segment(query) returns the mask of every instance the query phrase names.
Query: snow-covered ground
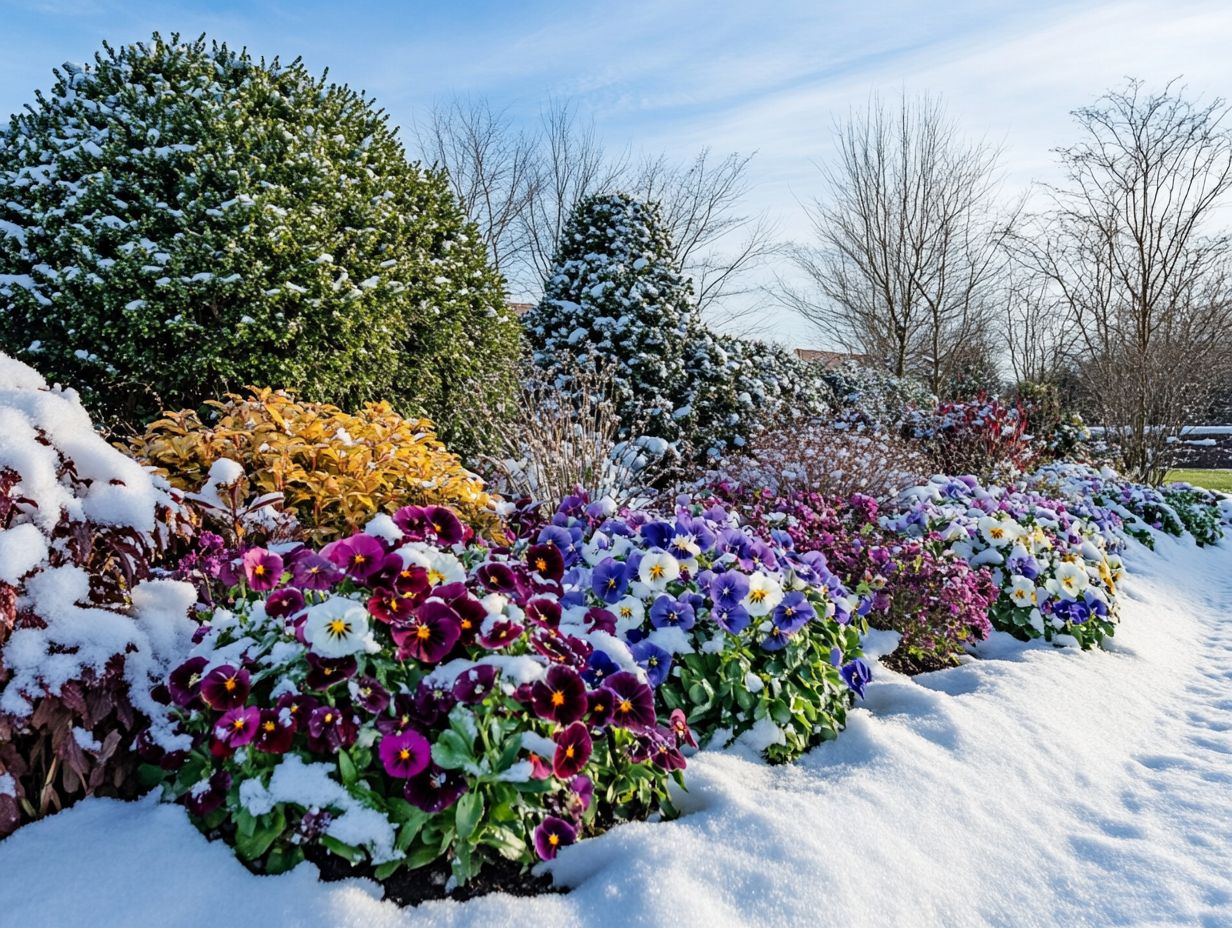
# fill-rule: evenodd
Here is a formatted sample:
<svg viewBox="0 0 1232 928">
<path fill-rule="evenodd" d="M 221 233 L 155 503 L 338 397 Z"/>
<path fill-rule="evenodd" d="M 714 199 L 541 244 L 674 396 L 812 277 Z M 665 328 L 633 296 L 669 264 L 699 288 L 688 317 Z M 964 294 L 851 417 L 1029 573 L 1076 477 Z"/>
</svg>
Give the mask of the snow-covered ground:
<svg viewBox="0 0 1232 928">
<path fill-rule="evenodd" d="M 772 768 L 735 753 L 703 754 L 691 760 L 684 816 L 673 823 L 628 825 L 565 850 L 555 864 L 556 878 L 574 887 L 572 893 L 525 899 L 494 895 L 462 904 L 442 901 L 406 911 L 379 900 L 371 883 L 319 884 L 309 864 L 281 877 L 254 878 L 222 846 L 205 842 L 176 807 L 94 800 L 23 830 L 0 845 L 0 923 L 21 927 L 272 926 L 584 925 L 757 926 L 840 925 L 1232 925 L 1232 546 L 1206 551 L 1164 537 L 1157 555 L 1136 548 L 1127 559 L 1123 624 L 1108 653 L 1084 654 L 993 639 L 978 662 L 912 680 L 882 670 L 839 741 L 817 749 L 796 764 Z"/>
</svg>

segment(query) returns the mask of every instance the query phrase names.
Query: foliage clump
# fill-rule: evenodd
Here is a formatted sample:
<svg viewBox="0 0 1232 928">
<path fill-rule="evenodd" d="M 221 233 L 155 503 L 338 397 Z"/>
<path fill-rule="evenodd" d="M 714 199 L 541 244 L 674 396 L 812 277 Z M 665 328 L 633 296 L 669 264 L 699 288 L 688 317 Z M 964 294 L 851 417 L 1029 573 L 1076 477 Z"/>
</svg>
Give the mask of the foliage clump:
<svg viewBox="0 0 1232 928">
<path fill-rule="evenodd" d="M 260 495 L 281 494 L 283 509 L 295 516 L 310 542 L 320 543 L 357 531 L 378 512 L 390 513 L 404 504 L 449 505 L 482 534 L 499 534 L 494 498 L 488 494 L 482 481 L 437 439 L 431 421 L 402 418 L 385 402 L 368 404 L 358 415 L 350 415 L 331 405 L 303 402 L 284 392 L 253 388 L 247 395 L 229 394 L 225 400 L 206 403 L 217 412 L 217 420 L 208 424 L 192 409 L 168 414 L 151 424 L 145 434 L 130 441 L 135 457 L 163 471 L 176 487 L 193 492 L 206 485 L 216 462 L 226 459 L 241 466 L 250 491 Z"/>
</svg>

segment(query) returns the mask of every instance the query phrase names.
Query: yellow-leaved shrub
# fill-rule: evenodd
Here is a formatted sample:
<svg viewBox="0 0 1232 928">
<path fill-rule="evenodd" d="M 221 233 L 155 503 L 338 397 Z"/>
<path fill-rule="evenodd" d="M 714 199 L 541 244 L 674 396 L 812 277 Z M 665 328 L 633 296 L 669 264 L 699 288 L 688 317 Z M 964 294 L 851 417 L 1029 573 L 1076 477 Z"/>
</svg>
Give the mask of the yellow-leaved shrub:
<svg viewBox="0 0 1232 928">
<path fill-rule="evenodd" d="M 359 530 L 377 512 L 392 512 L 405 505 L 449 505 L 482 536 L 503 537 L 492 497 L 479 477 L 464 468 L 459 458 L 444 448 L 430 421 L 402 418 L 387 402 L 368 404 L 355 416 L 332 405 L 302 402 L 287 392 L 249 387 L 249 395 L 227 394 L 225 400 L 208 403 L 218 411 L 218 421 L 206 425 L 195 411 L 167 412 L 128 444 L 134 457 L 162 471 L 176 487 L 192 491 L 202 488 L 213 462 L 226 457 L 242 466 L 253 492 L 282 494 L 284 508 L 294 514 L 310 540 L 317 545 Z"/>
</svg>

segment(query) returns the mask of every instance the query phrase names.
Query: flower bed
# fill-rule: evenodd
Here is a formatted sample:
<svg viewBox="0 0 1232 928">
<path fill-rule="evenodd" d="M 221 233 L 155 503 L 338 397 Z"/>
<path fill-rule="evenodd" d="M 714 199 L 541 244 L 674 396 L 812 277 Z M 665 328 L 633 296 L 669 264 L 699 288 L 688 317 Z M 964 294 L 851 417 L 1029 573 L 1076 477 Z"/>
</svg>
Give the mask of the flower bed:
<svg viewBox="0 0 1232 928">
<path fill-rule="evenodd" d="M 219 574 L 235 573 L 230 605 L 214 609 L 191 655 L 168 679 L 169 714 L 151 733 L 148 774 L 158 774 L 204 829 L 224 836 L 253 867 L 275 873 L 295 865 L 314 846 L 354 864 L 368 863 L 377 879 L 445 861 L 456 886 L 472 880 L 487 861 L 503 858 L 524 866 L 616 821 L 670 810 L 665 783 L 685 765 L 678 747 L 689 729 L 657 718 L 653 693 L 627 650 L 613 646 L 611 613 L 569 611 L 563 598 L 560 549 L 542 544 L 513 552 L 466 543 L 459 518 L 444 507 L 404 507 L 392 517 L 378 517 L 361 533 L 316 550 L 300 545 L 278 552 L 254 547 L 223 563 Z M 601 644 L 622 664 L 601 680 L 589 670 L 588 660 Z"/>
<path fill-rule="evenodd" d="M 994 627 L 1023 639 L 1040 638 L 1090 648 L 1114 632 L 1116 619 L 1115 588 L 1123 567 L 1116 553 L 1122 545 L 1120 537 L 1111 533 L 1114 516 L 1105 513 L 1105 522 L 1070 511 L 1064 502 L 1018 486 L 985 488 L 974 478 L 934 477 L 929 483 L 906 492 L 901 499 L 902 511 L 883 517 L 883 526 L 911 537 L 932 538 L 973 566 L 988 566 L 1001 593 L 989 612 Z"/>
</svg>

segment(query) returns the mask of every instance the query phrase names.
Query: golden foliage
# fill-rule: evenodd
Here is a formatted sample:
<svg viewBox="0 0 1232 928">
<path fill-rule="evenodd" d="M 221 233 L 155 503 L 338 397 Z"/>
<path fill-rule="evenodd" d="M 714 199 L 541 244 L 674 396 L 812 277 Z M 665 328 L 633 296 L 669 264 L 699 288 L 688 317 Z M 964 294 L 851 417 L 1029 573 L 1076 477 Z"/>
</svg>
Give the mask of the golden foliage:
<svg viewBox="0 0 1232 928">
<path fill-rule="evenodd" d="M 129 450 L 140 460 L 162 471 L 175 486 L 192 491 L 200 489 L 213 462 L 226 457 L 243 466 L 251 488 L 258 493 L 282 493 L 284 507 L 295 515 L 312 542 L 318 544 L 358 531 L 377 512 L 391 513 L 403 505 L 449 505 L 481 534 L 500 538 L 499 521 L 482 480 L 465 469 L 437 438 L 430 421 L 404 419 L 385 402 L 369 404 L 356 416 L 331 405 L 300 402 L 286 392 L 250 387 L 248 396 L 227 393 L 226 400 L 209 402 L 220 414 L 217 422 L 206 426 L 195 411 L 168 412 L 130 442 Z"/>
</svg>

